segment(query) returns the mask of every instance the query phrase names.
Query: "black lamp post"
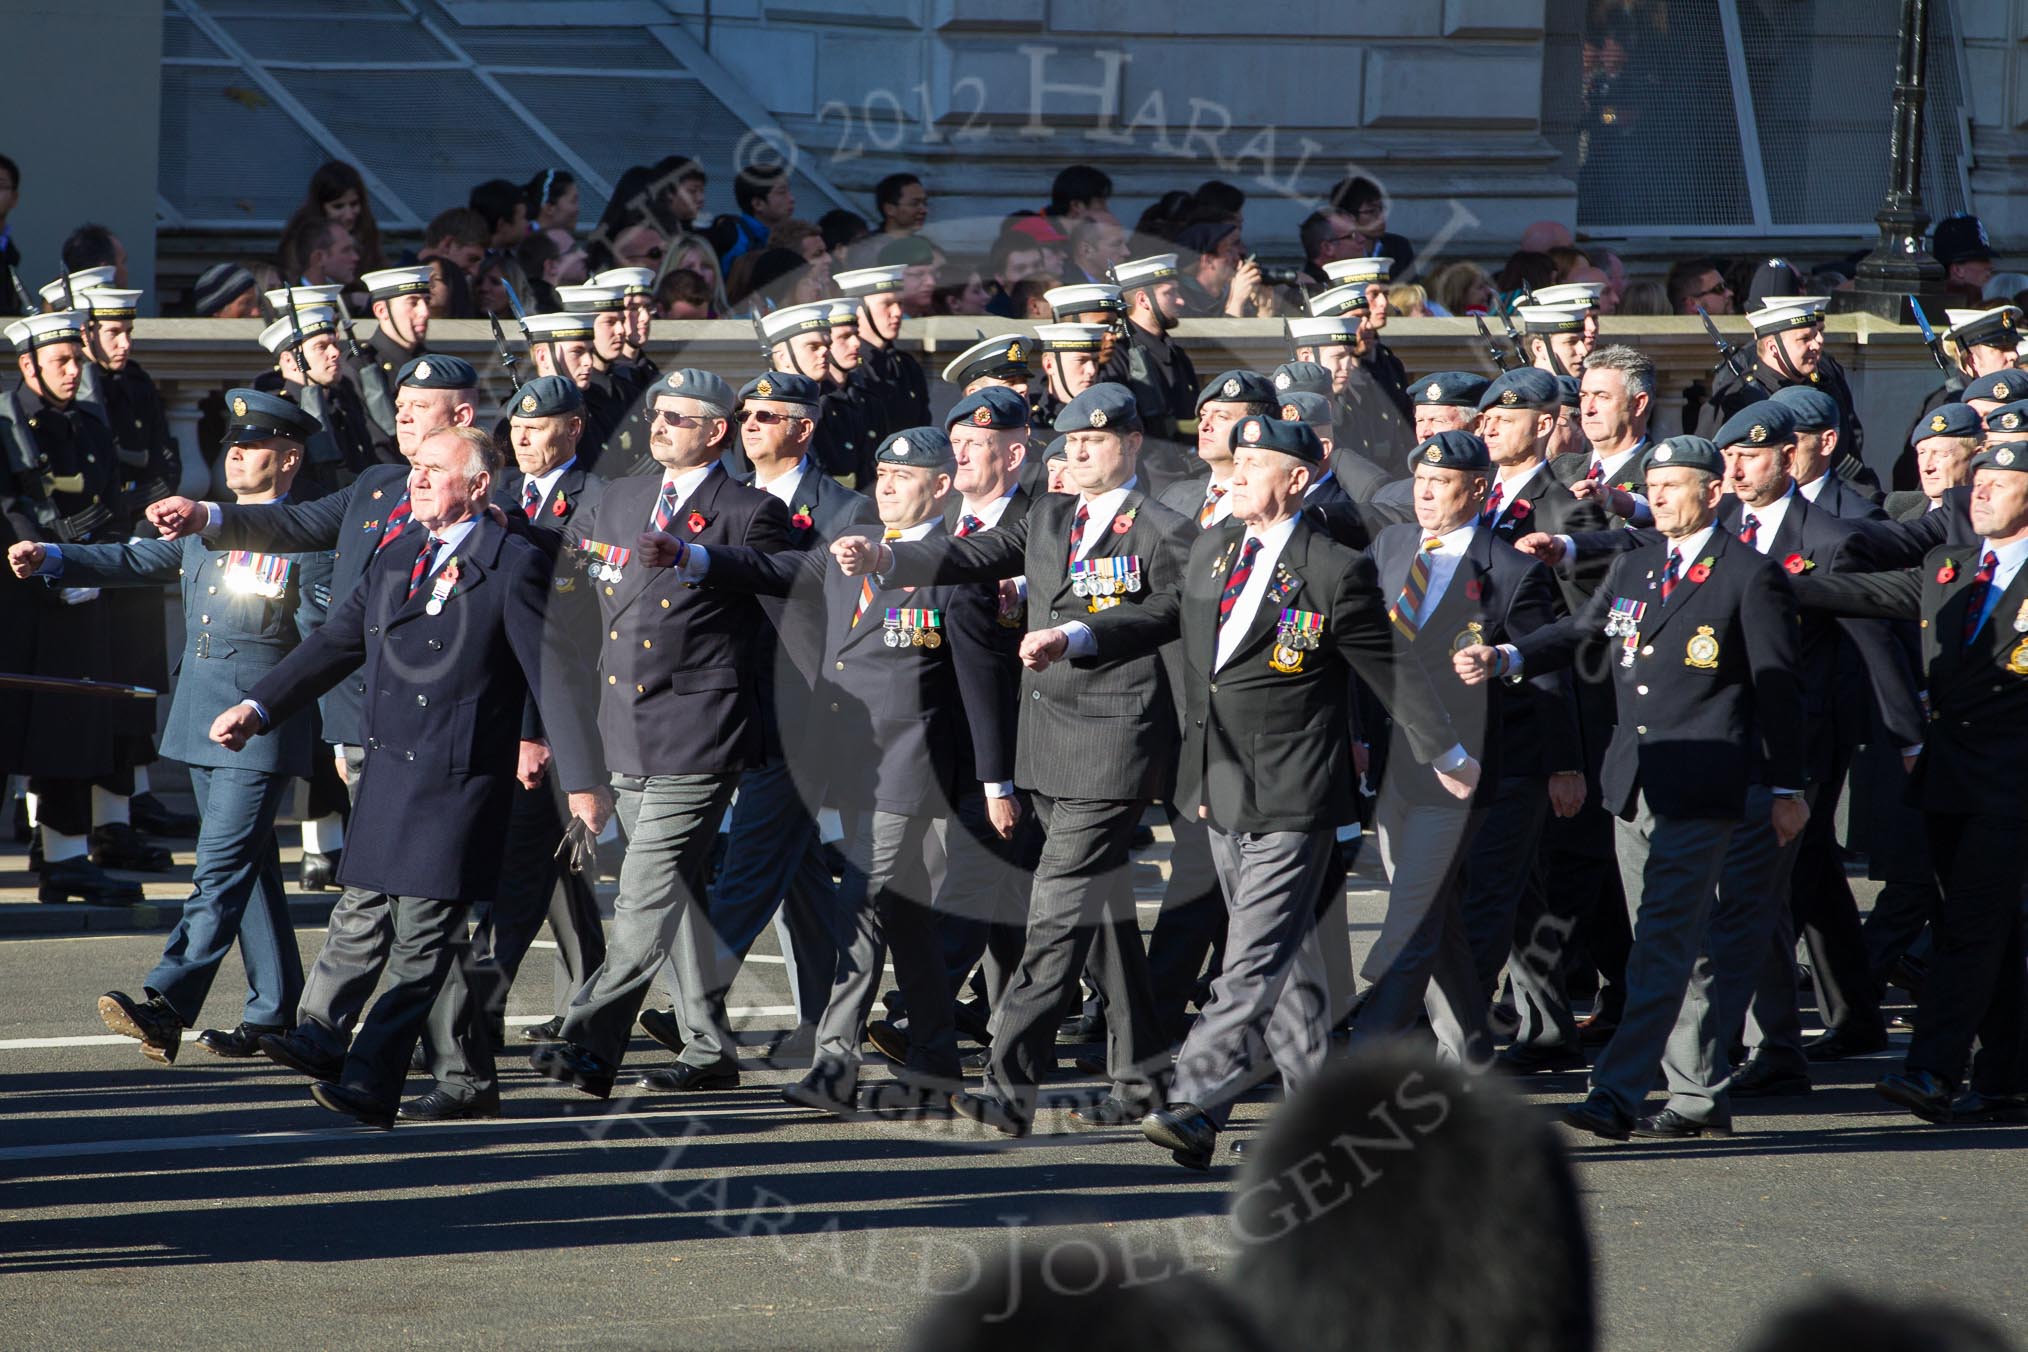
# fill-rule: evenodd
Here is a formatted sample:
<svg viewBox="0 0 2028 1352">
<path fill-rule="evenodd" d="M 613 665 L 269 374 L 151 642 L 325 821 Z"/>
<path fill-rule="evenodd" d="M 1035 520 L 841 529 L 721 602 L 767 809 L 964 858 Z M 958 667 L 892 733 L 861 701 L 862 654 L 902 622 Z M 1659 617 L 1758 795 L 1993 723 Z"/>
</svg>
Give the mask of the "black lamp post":
<svg viewBox="0 0 2028 1352">
<path fill-rule="evenodd" d="M 1890 140 L 1890 182 L 1876 220 L 1880 230 L 1879 245 L 1860 263 L 1854 289 L 1839 294 L 1838 309 L 1867 312 L 1904 323 L 1912 322 L 1905 297 L 1916 294 L 1928 314 L 1941 315 L 1943 269 L 1930 254 L 1924 239 L 1931 219 L 1922 206 L 1921 190 L 1928 11 L 1928 0 L 1903 0 Z"/>
</svg>

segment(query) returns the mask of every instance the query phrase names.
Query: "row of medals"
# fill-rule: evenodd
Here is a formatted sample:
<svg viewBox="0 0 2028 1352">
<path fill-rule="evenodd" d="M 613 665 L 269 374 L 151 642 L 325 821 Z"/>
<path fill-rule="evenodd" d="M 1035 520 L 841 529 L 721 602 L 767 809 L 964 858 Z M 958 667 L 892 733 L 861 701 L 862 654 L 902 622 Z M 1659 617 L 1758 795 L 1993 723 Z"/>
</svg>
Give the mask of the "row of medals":
<svg viewBox="0 0 2028 1352">
<path fill-rule="evenodd" d="M 936 629 L 924 627 L 903 627 L 902 616 L 890 615 L 884 619 L 882 641 L 885 646 L 895 648 L 915 646 L 931 649 L 941 648 L 943 641 L 942 636 Z"/>
</svg>

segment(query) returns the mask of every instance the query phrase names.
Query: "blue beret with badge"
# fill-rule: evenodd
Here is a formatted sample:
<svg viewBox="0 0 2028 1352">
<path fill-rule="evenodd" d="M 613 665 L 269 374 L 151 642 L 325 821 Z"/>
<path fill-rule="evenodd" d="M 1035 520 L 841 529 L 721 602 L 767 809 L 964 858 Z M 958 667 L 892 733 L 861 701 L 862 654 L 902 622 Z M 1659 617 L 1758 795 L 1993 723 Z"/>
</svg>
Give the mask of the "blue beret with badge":
<svg viewBox="0 0 2028 1352">
<path fill-rule="evenodd" d="M 562 376 L 546 375 L 530 380 L 517 390 L 509 407 L 510 417 L 535 418 L 558 416 L 581 412 L 584 406 L 582 395 L 573 381 Z"/>
<path fill-rule="evenodd" d="M 412 359 L 399 370 L 397 385 L 415 389 L 453 390 L 475 389 L 478 384 L 477 373 L 468 361 L 456 356 L 432 353 Z"/>
<path fill-rule="evenodd" d="M 1234 449 L 1251 448 L 1276 451 L 1296 458 L 1310 465 L 1321 465 L 1324 459 L 1323 443 L 1305 421 L 1285 421 L 1278 417 L 1250 415 L 1236 422 L 1231 433 L 1231 443 Z"/>
<path fill-rule="evenodd" d="M 1009 387 L 996 385 L 984 387 L 959 401 L 947 415 L 944 424 L 947 429 L 960 423 L 990 430 L 1028 429 L 1031 421 L 1031 413 L 1026 400 L 1017 392 Z"/>
<path fill-rule="evenodd" d="M 1725 472 L 1724 458 L 1717 445 L 1702 437 L 1683 435 L 1667 439 L 1649 453 L 1647 469 L 1666 468 L 1689 468 L 1714 476 L 1722 476 Z"/>
<path fill-rule="evenodd" d="M 891 433 L 882 441 L 875 454 L 875 463 L 946 471 L 954 468 L 954 456 L 950 440 L 944 431 L 931 427 L 918 427 Z"/>
<path fill-rule="evenodd" d="M 1065 433 L 1092 430 L 1120 433 L 1139 432 L 1143 427 L 1136 397 L 1126 386 L 1111 382 L 1102 382 L 1089 387 L 1066 404 L 1054 420 L 1053 429 Z"/>
<path fill-rule="evenodd" d="M 650 386 L 648 393 L 650 399 L 661 396 L 693 399 L 703 404 L 716 416 L 729 418 L 735 406 L 735 396 L 729 384 L 715 373 L 697 368 L 682 368 L 671 372 Z"/>
<path fill-rule="evenodd" d="M 1425 467 L 1483 472 L 1490 469 L 1490 454 L 1485 442 L 1471 433 L 1458 428 L 1435 433 L 1418 444 L 1407 459 L 1411 469 Z"/>
<path fill-rule="evenodd" d="M 1558 387 L 1561 407 L 1568 409 L 1578 409 L 1581 405 L 1581 382 L 1577 377 L 1568 375 L 1559 375 L 1554 377 Z"/>
<path fill-rule="evenodd" d="M 1786 386 L 1773 394 L 1772 401 L 1786 406 L 1795 416 L 1796 430 L 1800 432 L 1817 433 L 1837 430 L 1841 424 L 1841 414 L 1836 400 L 1821 390 L 1807 385 Z"/>
<path fill-rule="evenodd" d="M 1930 412 L 1917 429 L 1916 440 L 1938 436 L 1983 438 L 1985 427 L 1980 414 L 1968 404 L 1953 402 L 1939 405 Z"/>
<path fill-rule="evenodd" d="M 2028 373 L 2009 368 L 1973 380 L 1965 386 L 1961 398 L 1968 403 L 1976 400 L 2006 403 L 2028 394 Z"/>
<path fill-rule="evenodd" d="M 1067 435 L 1058 435 L 1049 442 L 1044 454 L 1044 461 L 1068 460 Z"/>
<path fill-rule="evenodd" d="M 1994 469 L 2020 471 L 2028 471 L 2028 447 L 2015 444 L 2006 444 L 1981 450 L 1972 458 L 1971 469 Z"/>
<path fill-rule="evenodd" d="M 1737 446 L 1757 447 L 1793 443 L 1798 426 L 1797 416 L 1788 405 L 1769 399 L 1750 404 L 1741 409 L 1721 426 L 1711 440 L 1720 449 Z"/>
<path fill-rule="evenodd" d="M 2028 432 L 2028 400 L 2021 400 L 1997 407 L 1986 414 L 1984 424 L 1989 433 L 2011 434 Z"/>
<path fill-rule="evenodd" d="M 1522 367 L 1507 371 L 1484 387 L 1475 407 L 1481 411 L 1496 407 L 1529 409 L 1539 411 L 1555 411 L 1562 406 L 1562 395 L 1554 375 L 1535 367 Z"/>
<path fill-rule="evenodd" d="M 1333 423 L 1334 415 L 1330 401 L 1324 397 L 1307 391 L 1293 391 L 1283 396 L 1280 404 L 1279 415 L 1283 421 L 1299 421 L 1314 427 L 1329 426 Z"/>
<path fill-rule="evenodd" d="M 1209 381 L 1196 397 L 1196 408 L 1201 411 L 1205 404 L 1211 402 L 1225 402 L 1271 404 L 1276 401 L 1276 387 L 1270 379 L 1252 370 L 1236 369 L 1227 371 Z"/>
<path fill-rule="evenodd" d="M 1303 391 L 1329 397 L 1332 393 L 1332 379 L 1328 370 L 1319 363 L 1307 361 L 1291 361 L 1276 368 L 1271 376 L 1274 389 L 1283 396 L 1292 391 Z"/>
<path fill-rule="evenodd" d="M 757 399 L 802 406 L 814 409 L 820 404 L 821 393 L 816 381 L 798 372 L 766 371 L 741 388 L 738 398 L 741 404 Z"/>
<path fill-rule="evenodd" d="M 1489 385 L 1486 378 L 1473 372 L 1459 371 L 1440 371 L 1410 382 L 1409 393 L 1414 404 L 1477 410 Z"/>
<path fill-rule="evenodd" d="M 280 438 L 303 443 L 322 429 L 321 421 L 289 400 L 250 388 L 233 388 L 226 392 L 226 406 L 230 420 L 223 438 L 223 445 L 244 445 L 273 438 Z"/>
</svg>

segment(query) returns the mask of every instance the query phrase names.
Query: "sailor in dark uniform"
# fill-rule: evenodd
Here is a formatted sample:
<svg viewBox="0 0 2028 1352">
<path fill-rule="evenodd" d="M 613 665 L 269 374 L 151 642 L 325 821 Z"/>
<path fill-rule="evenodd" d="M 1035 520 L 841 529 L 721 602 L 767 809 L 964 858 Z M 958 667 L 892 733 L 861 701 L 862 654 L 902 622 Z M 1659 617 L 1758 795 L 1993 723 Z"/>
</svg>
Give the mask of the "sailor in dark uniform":
<svg viewBox="0 0 2028 1352">
<path fill-rule="evenodd" d="M 290 305 L 284 299 L 281 317 L 261 332 L 260 343 L 271 353 L 282 384 L 280 392 L 317 420 L 322 428 L 309 445 L 303 477 L 329 493 L 350 484 L 366 467 L 380 462 L 368 432 L 368 418 L 360 396 L 343 374 L 342 353 L 336 334 L 338 319 L 335 309 L 320 305 Z"/>
<path fill-rule="evenodd" d="M 1949 327 L 1941 337 L 1954 356 L 1954 368 L 1947 371 L 1944 382 L 1926 396 L 1907 434 L 1893 471 L 1892 485 L 1898 489 L 1912 488 L 1916 480 L 1913 446 L 1927 434 L 1924 429 L 1933 410 L 1944 403 L 1968 401 L 1967 386 L 1987 376 L 2014 372 L 2016 353 L 2021 341 L 2022 310 L 2012 304 L 2006 304 L 1988 309 L 1951 309 L 1944 312 Z"/>
<path fill-rule="evenodd" d="M 429 299 L 434 273 L 427 264 L 383 269 L 364 273 L 359 279 L 370 298 L 376 326 L 359 348 L 357 359 L 347 358 L 345 369 L 359 391 L 370 422 L 370 436 L 381 461 L 395 464 L 395 404 L 400 370 L 424 352 L 431 317 Z"/>
<path fill-rule="evenodd" d="M 594 468 L 613 428 L 599 423 L 589 397 L 595 370 L 594 340 L 597 315 L 590 313 L 564 311 L 532 315 L 520 321 L 537 375 L 562 375 L 570 379 L 587 398 L 586 426 L 578 444 L 578 460 L 588 469 Z M 629 462 L 622 460 L 619 467 L 626 468 Z"/>
<path fill-rule="evenodd" d="M 882 437 L 896 430 L 925 425 L 931 422 L 927 380 L 918 361 L 899 347 L 903 310 L 900 294 L 907 283 L 908 266 L 899 264 L 837 272 L 832 279 L 842 296 L 859 301 L 862 383 L 873 391 L 875 406 L 885 411 L 873 428 Z"/>
<path fill-rule="evenodd" d="M 1824 348 L 1824 318 L 1828 301 L 1821 297 L 1771 296 L 1746 316 L 1755 338 L 1753 358 L 1743 378 L 1729 369 L 1718 376 L 1710 399 L 1699 414 L 1698 435 L 1706 436 L 1748 404 L 1768 398 L 1789 385 L 1809 385 L 1827 392 L 1839 405 L 1844 453 L 1832 469 L 1872 493 L 1878 493 L 1877 479 L 1863 461 L 1863 431 L 1844 371 Z"/>
<path fill-rule="evenodd" d="M 1037 325 L 1035 340 L 1040 353 L 1042 388 L 1030 402 L 1032 425 L 1048 428 L 1063 406 L 1097 381 L 1107 347 L 1114 340 L 1112 327 L 1104 324 L 1062 322 Z M 1024 486 L 1031 484 L 1040 471 L 1041 457 L 1031 455 L 1023 467 Z"/>
<path fill-rule="evenodd" d="M 1177 283 L 1177 255 L 1170 252 L 1118 263 L 1113 273 L 1127 307 L 1126 342 L 1116 351 L 1100 379 L 1124 385 L 1134 392 L 1145 434 L 1139 469 L 1148 489 L 1157 494 L 1173 480 L 1192 476 L 1185 444 L 1195 436 L 1194 402 L 1200 383 L 1187 351 L 1169 335 L 1181 317 L 1182 303 Z"/>
<path fill-rule="evenodd" d="M 783 307 L 759 318 L 756 323 L 767 352 L 770 369 L 802 376 L 812 383 L 818 392 L 810 454 L 822 472 L 862 491 L 871 487 L 873 473 L 872 454 L 879 442 L 866 418 L 864 402 L 851 397 L 830 378 L 830 331 L 834 302 L 821 301 Z M 729 467 L 742 474 L 751 468 L 735 447 L 728 455 Z"/>
</svg>

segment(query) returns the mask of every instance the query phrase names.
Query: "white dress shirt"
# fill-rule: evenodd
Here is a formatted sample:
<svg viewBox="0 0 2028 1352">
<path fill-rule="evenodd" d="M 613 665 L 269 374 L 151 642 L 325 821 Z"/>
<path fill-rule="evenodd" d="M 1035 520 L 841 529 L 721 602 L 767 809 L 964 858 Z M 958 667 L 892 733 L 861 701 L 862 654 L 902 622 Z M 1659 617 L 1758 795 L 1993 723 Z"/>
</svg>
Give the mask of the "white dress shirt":
<svg viewBox="0 0 2028 1352">
<path fill-rule="evenodd" d="M 1214 525 L 1230 516 L 1232 508 L 1230 487 L 1229 483 L 1219 483 L 1214 480 L 1207 483 L 1194 519 L 1203 527 Z M 1202 516 L 1204 501 L 1209 498 L 1214 488 L 1219 493 L 1218 499 L 1213 505 L 1212 515 L 1207 519 Z M 1306 498 L 1316 490 L 1313 484 L 1306 492 Z"/>
<path fill-rule="evenodd" d="M 807 455 L 795 465 L 765 484 L 756 484 L 763 491 L 775 497 L 793 511 L 798 504 L 792 501 L 804 481 L 804 476 L 810 471 Z"/>
<path fill-rule="evenodd" d="M 1135 481 L 1130 479 L 1127 483 L 1093 497 L 1082 499 L 1082 504 L 1087 512 L 1087 519 L 1075 558 L 1079 560 L 1085 559 L 1099 540 L 1111 531 L 1113 521 L 1118 515 L 1128 494 L 1133 490 Z"/>
<path fill-rule="evenodd" d="M 658 487 L 655 502 L 651 504 L 649 522 L 652 527 L 655 514 L 655 504 L 660 502 L 662 492 L 673 482 L 676 489 L 676 504 L 671 516 L 671 525 L 683 517 L 683 510 L 689 498 L 711 472 L 719 467 L 717 462 L 713 461 L 697 468 L 677 473 L 665 473 L 662 484 Z"/>
<path fill-rule="evenodd" d="M 971 515 L 981 522 L 981 529 L 995 529 L 1004 516 L 1019 485 L 1015 483 L 1010 485 L 1004 493 L 989 501 L 976 507 L 968 502 L 961 502 L 959 516 Z"/>
<path fill-rule="evenodd" d="M 1757 525 L 1754 547 L 1763 555 L 1770 554 L 1774 538 L 1781 527 L 1796 489 L 1792 486 L 1790 491 L 1767 506 L 1755 508 L 1740 502 L 1740 528 L 1743 532 L 1746 517 L 1750 515 L 1756 519 Z"/>
<path fill-rule="evenodd" d="M 1249 576 L 1226 619 L 1219 627 L 1212 668 L 1214 672 L 1222 669 L 1255 619 L 1279 558 L 1292 534 L 1298 517 L 1292 517 L 1256 532 L 1250 528 L 1236 546 L 1232 558 L 1233 567 L 1243 555 L 1247 540 L 1258 538 L 1261 542 Z"/>
<path fill-rule="evenodd" d="M 1994 612 L 2003 594 L 2012 584 L 2028 556 L 2028 536 L 2007 545 L 1996 545 L 1989 540 L 1982 539 L 1976 557 L 1971 560 L 1971 570 L 1976 571 L 1988 551 L 1996 555 L 1995 575 L 1985 597 L 1982 625 L 1993 622 Z"/>
<path fill-rule="evenodd" d="M 1828 470 L 1807 483 L 1799 483 L 1795 486 L 1807 500 L 1813 504 L 1817 502 L 1830 476 Z"/>
</svg>

